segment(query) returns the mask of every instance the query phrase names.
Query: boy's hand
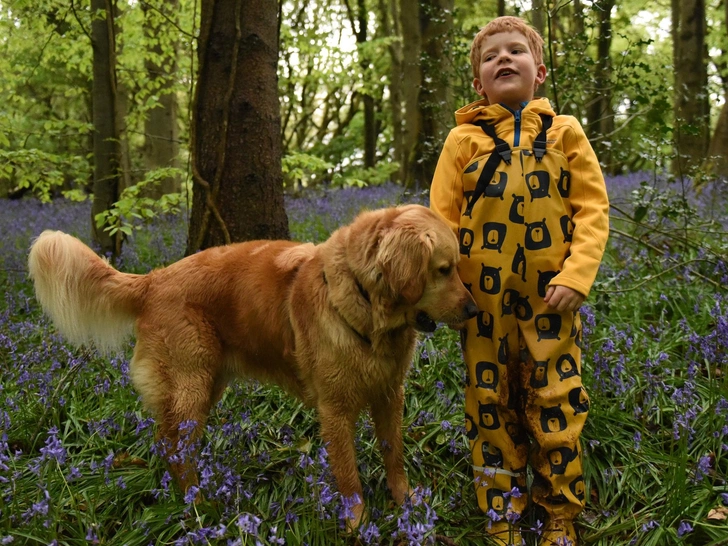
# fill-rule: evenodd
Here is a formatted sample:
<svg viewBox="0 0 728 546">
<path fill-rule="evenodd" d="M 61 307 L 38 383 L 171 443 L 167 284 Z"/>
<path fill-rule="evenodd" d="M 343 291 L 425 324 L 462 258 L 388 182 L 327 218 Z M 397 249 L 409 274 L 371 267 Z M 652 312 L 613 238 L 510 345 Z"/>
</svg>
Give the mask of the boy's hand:
<svg viewBox="0 0 728 546">
<path fill-rule="evenodd" d="M 577 311 L 581 306 L 585 299 L 582 294 L 572 289 L 565 286 L 556 285 L 548 287 L 544 301 L 552 308 L 562 312 L 568 311 L 571 312 Z"/>
</svg>

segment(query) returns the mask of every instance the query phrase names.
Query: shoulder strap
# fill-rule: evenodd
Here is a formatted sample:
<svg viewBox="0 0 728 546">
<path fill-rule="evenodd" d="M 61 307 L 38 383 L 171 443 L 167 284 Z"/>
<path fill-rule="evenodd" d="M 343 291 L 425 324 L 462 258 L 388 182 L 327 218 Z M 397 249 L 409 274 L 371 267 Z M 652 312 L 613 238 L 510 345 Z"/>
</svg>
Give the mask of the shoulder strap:
<svg viewBox="0 0 728 546">
<path fill-rule="evenodd" d="M 487 187 L 490 183 L 501 160 L 505 161 L 509 166 L 511 163 L 511 149 L 507 142 L 497 136 L 495 130 L 494 126 L 483 120 L 477 120 L 472 123 L 478 126 L 489 136 L 494 140 L 497 153 L 492 153 L 486 162 L 477 183 L 464 214 L 471 217 L 473 208 L 476 201 L 485 194 Z M 539 114 L 542 122 L 542 129 L 536 137 L 534 141 L 533 151 L 536 161 L 540 163 L 546 152 L 547 140 L 546 136 L 548 130 L 551 126 L 553 120 L 552 116 L 545 114 Z"/>
<path fill-rule="evenodd" d="M 552 124 L 553 118 L 549 115 L 541 113 L 539 116 L 542 122 L 542 129 L 536 137 L 534 141 L 533 151 L 536 161 L 540 163 L 546 152 L 546 133 Z"/>
<path fill-rule="evenodd" d="M 478 126 L 489 136 L 494 140 L 497 153 L 492 153 L 486 162 L 476 184 L 474 191 L 468 202 L 464 215 L 472 218 L 472 212 L 474 205 L 478 199 L 486 193 L 487 188 L 494 176 L 498 166 L 502 160 L 511 165 L 511 149 L 507 142 L 497 136 L 494 127 L 490 124 L 483 120 L 479 120 L 472 123 Z"/>
<path fill-rule="evenodd" d="M 507 142 L 497 136 L 495 130 L 494 126 L 483 120 L 478 120 L 472 123 L 478 126 L 489 136 L 494 140 L 496 146 L 496 150 L 502 159 L 509 165 L 511 164 L 511 149 Z"/>
</svg>

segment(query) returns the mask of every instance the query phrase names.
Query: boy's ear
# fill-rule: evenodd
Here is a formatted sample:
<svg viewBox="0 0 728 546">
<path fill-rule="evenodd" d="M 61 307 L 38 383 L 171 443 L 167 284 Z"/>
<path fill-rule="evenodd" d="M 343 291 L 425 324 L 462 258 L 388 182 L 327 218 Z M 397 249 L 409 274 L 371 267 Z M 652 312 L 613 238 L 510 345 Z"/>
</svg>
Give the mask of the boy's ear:
<svg viewBox="0 0 728 546">
<path fill-rule="evenodd" d="M 547 75 L 547 69 L 545 65 L 541 64 L 537 66 L 537 68 L 536 81 L 538 85 L 540 85 L 544 83 Z"/>
<path fill-rule="evenodd" d="M 478 95 L 485 99 L 487 99 L 487 97 L 485 93 L 485 91 L 478 77 L 473 80 L 473 86 L 475 90 Z"/>
</svg>

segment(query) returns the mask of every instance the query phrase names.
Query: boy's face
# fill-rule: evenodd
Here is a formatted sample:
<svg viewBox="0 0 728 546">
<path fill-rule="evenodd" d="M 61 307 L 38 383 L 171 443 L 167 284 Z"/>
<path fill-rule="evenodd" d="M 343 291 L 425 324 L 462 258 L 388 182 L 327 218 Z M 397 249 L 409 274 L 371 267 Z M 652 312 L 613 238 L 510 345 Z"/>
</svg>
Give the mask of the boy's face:
<svg viewBox="0 0 728 546">
<path fill-rule="evenodd" d="M 502 103 L 514 110 L 519 110 L 522 102 L 529 101 L 533 98 L 536 87 L 545 81 L 546 73 L 546 68 L 543 64 L 537 65 L 532 55 L 525 36 L 518 32 L 503 32 L 486 37 L 481 46 L 480 55 L 479 77 L 474 79 L 473 84 L 478 95 L 488 99 L 490 104 Z"/>
</svg>

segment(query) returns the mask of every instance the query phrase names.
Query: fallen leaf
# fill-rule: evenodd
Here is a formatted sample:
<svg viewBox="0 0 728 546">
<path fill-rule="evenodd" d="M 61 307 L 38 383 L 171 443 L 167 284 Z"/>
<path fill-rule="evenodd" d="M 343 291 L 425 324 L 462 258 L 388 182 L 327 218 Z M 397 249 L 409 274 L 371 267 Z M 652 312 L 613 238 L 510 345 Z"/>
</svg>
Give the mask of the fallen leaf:
<svg viewBox="0 0 728 546">
<path fill-rule="evenodd" d="M 707 519 L 710 521 L 726 521 L 728 518 L 728 507 L 720 506 L 720 507 L 712 509 L 708 512 Z"/>
</svg>

